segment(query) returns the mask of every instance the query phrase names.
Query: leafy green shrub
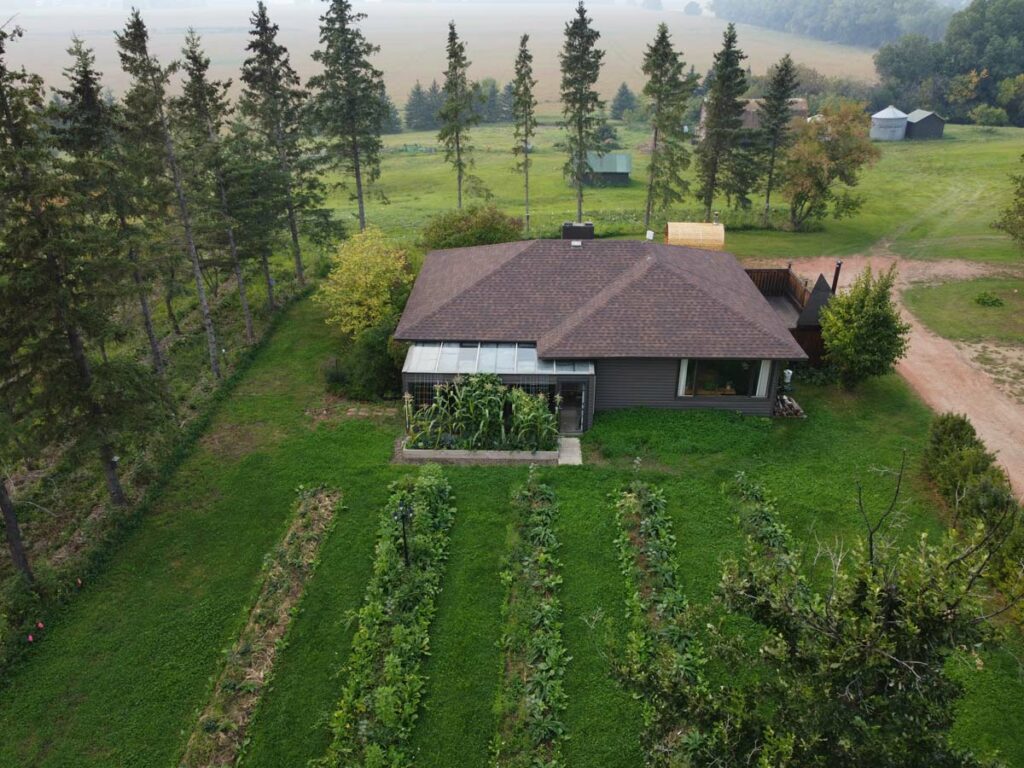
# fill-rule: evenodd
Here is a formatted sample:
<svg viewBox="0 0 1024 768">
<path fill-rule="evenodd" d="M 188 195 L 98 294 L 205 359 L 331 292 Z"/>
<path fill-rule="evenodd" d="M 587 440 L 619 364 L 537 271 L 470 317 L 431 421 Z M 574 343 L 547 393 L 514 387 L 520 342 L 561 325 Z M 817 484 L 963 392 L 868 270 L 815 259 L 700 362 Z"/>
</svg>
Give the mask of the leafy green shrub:
<svg viewBox="0 0 1024 768">
<path fill-rule="evenodd" d="M 432 250 L 501 243 L 522 239 L 523 224 L 520 219 L 506 215 L 493 205 L 485 206 L 471 206 L 464 209 L 443 213 L 434 217 L 426 224 L 421 235 L 421 244 L 426 248 Z"/>
<path fill-rule="evenodd" d="M 546 395 L 530 395 L 518 388 L 504 385 L 495 374 L 473 374 L 436 387 L 433 403 L 413 412 L 407 400 L 407 420 L 409 424 L 408 447 L 433 449 L 504 450 L 552 450 L 558 445 L 557 413 L 550 412 Z"/>
<path fill-rule="evenodd" d="M 989 291 L 983 291 L 974 298 L 975 303 L 981 306 L 994 308 L 1003 306 L 1004 304 L 1003 300 L 997 295 Z"/>
<path fill-rule="evenodd" d="M 352 345 L 345 354 L 342 363 L 346 379 L 343 389 L 348 396 L 357 399 L 372 399 L 398 395 L 401 390 L 401 369 L 400 354 L 393 341 L 394 323 L 389 322 L 366 329 L 357 335 Z"/>
<path fill-rule="evenodd" d="M 427 465 L 416 478 L 404 478 L 391 485 L 392 495 L 382 512 L 371 577 L 363 606 L 353 617 L 358 623 L 348 660 L 340 677 L 343 682 L 342 694 L 329 723 L 333 738 L 325 756 L 313 763 L 324 768 L 346 766 L 407 766 L 413 761 L 406 745 L 415 723 L 426 682 L 421 665 L 430 652 L 429 628 L 434 616 L 449 545 L 449 531 L 455 512 L 449 483 L 437 466 Z"/>
<path fill-rule="evenodd" d="M 496 768 L 526 768 L 561 765 L 561 746 L 566 736 L 561 718 L 567 704 L 563 681 L 569 657 L 562 638 L 561 605 L 557 593 L 561 580 L 561 565 L 555 556 L 559 545 L 554 530 L 558 509 L 552 489 L 537 482 L 532 467 L 527 484 L 513 495 L 513 506 L 517 522 L 515 543 L 500 576 L 506 587 L 501 645 L 504 654 L 498 702 L 499 730 L 492 746 L 492 765 Z"/>
<path fill-rule="evenodd" d="M 952 413 L 945 413 L 938 416 L 933 420 L 923 458 L 925 471 L 934 480 L 943 461 L 951 454 L 969 448 L 979 446 L 981 442 L 974 427 L 965 415 Z"/>
<path fill-rule="evenodd" d="M 1002 108 L 985 104 L 979 104 L 969 112 L 969 117 L 973 123 L 982 126 L 1005 126 L 1009 124 L 1009 118 L 1006 110 Z"/>
</svg>

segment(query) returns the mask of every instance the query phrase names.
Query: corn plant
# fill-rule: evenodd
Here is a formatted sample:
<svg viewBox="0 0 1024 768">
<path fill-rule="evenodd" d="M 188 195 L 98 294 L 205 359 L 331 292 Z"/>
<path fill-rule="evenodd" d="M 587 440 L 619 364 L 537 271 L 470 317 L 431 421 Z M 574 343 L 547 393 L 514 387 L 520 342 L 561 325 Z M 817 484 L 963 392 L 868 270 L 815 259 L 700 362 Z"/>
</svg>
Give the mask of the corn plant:
<svg viewBox="0 0 1024 768">
<path fill-rule="evenodd" d="M 557 446 L 557 415 L 550 412 L 545 395 L 531 396 L 519 388 L 503 385 L 498 376 L 491 374 L 476 374 L 435 386 L 434 402 L 411 413 L 407 404 L 408 444 L 411 448 L 490 450 L 549 450 Z"/>
</svg>

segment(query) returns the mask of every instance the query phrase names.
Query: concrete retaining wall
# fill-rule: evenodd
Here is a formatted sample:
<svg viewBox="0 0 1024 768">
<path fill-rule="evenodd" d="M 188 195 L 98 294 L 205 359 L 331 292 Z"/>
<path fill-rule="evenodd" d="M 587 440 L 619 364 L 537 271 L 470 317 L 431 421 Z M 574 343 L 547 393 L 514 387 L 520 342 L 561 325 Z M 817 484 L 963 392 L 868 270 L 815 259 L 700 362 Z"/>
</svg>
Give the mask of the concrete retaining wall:
<svg viewBox="0 0 1024 768">
<path fill-rule="evenodd" d="M 545 466 L 554 466 L 558 464 L 559 451 L 506 451 L 484 450 L 445 450 L 409 449 L 403 443 L 399 447 L 395 459 L 402 463 L 418 464 L 425 463 L 479 465 L 524 464 L 535 464 Z"/>
</svg>

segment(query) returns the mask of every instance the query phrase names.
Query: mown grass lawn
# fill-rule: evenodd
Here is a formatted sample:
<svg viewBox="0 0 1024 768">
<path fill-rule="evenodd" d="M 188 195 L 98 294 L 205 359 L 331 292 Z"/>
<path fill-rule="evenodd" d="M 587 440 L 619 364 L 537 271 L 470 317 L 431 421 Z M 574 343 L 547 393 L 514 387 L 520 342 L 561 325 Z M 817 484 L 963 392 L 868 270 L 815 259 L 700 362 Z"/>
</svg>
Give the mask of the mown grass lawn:
<svg viewBox="0 0 1024 768">
<path fill-rule="evenodd" d="M 952 340 L 972 342 L 1001 342 L 1013 344 L 1024 344 L 1024 280 L 1009 278 L 986 278 L 976 280 L 912 286 L 902 293 L 904 303 L 924 324 L 937 334 Z M 975 300 L 982 294 L 990 294 L 1002 301 L 1002 306 L 984 306 Z"/>
<path fill-rule="evenodd" d="M 881 244 L 906 257 L 925 259 L 956 258 L 1005 263 L 1016 261 L 1020 254 L 1008 237 L 989 226 L 1012 193 L 1008 175 L 1019 171 L 1024 128 L 997 129 L 949 125 L 944 140 L 882 144 L 882 160 L 865 172 L 857 192 L 865 197 L 864 207 L 850 219 L 825 221 L 822 230 L 804 233 L 729 230 L 726 248 L 740 256 L 789 258 L 857 253 Z M 419 132 L 386 136 L 380 190 L 386 194 L 388 205 L 376 200 L 368 204 L 368 219 L 394 236 L 414 241 L 423 223 L 432 215 L 455 207 L 455 176 L 437 149 L 435 133 Z M 623 150 L 633 156 L 632 182 L 629 186 L 588 189 L 585 194 L 585 218 L 594 220 L 599 236 L 643 237 L 642 215 L 647 157 L 638 147 L 650 140 L 645 132 L 619 127 Z M 561 176 L 565 153 L 555 145 L 565 138 L 553 121 L 547 121 L 538 131 L 530 183 L 534 233 L 553 237 L 562 222 L 575 219 L 575 198 Z M 496 205 L 515 216 L 522 213 L 522 177 L 513 171 L 511 125 L 480 126 L 472 131 L 476 175 L 491 194 Z M 688 199 L 667 214 L 673 220 L 692 220 L 701 215 L 696 200 Z M 331 201 L 350 220 L 354 208 L 345 189 L 337 191 Z M 666 217 L 661 215 L 653 226 L 660 238 Z M 755 211 L 764 204 L 755 199 Z"/>
<path fill-rule="evenodd" d="M 387 462 L 400 427 L 396 417 L 351 418 L 339 407 L 322 419 L 312 414 L 325 406 L 320 367 L 338 343 L 324 327 L 319 309 L 306 300 L 293 308 L 172 484 L 172 490 L 58 621 L 0 694 L 0 765 L 62 766 L 167 765 L 175 762 L 196 712 L 207 696 L 222 653 L 236 636 L 254 592 L 261 559 L 283 532 L 296 484 L 326 483 L 342 490 L 345 505 L 278 658 L 275 675 L 256 712 L 243 765 L 300 766 L 321 754 L 327 742 L 326 722 L 337 697 L 352 630 L 346 615 L 362 603 L 378 515 L 390 481 L 411 469 Z M 665 487 L 675 521 L 682 573 L 691 598 L 704 601 L 715 591 L 721 559 L 741 544 L 724 486 L 738 469 L 758 477 L 779 497 L 782 516 L 811 547 L 860 530 L 853 500 L 857 481 L 863 482 L 869 508 L 878 509 L 892 489 L 891 470 L 907 450 L 911 477 L 903 497 L 901 538 L 941 531 L 928 487 L 919 478 L 917 462 L 930 415 L 898 378 L 873 382 L 854 395 L 802 386 L 797 394 L 811 418 L 779 423 L 724 414 L 628 412 L 602 415 L 585 440 L 587 466 L 542 470 L 559 497 L 565 640 L 570 654 L 567 761 L 571 766 L 635 768 L 640 762 L 638 707 L 611 677 L 605 641 L 620 636 L 624 585 L 613 551 L 614 525 L 608 495 L 630 478 L 637 455 L 644 475 Z M 525 479 L 526 468 L 465 468 L 449 469 L 458 507 L 445 585 L 433 629 L 424 706 L 413 741 L 418 767 L 485 766 L 495 723 L 493 704 L 499 673 L 500 606 L 503 593 L 497 572 L 508 545 L 510 489 Z M 1019 701 L 1024 692 L 1013 663 L 964 673 L 969 692 L 958 726 L 961 743 L 1001 749 L 1014 765 L 1024 765 L 1024 712 L 990 706 L 991 701 Z"/>
</svg>

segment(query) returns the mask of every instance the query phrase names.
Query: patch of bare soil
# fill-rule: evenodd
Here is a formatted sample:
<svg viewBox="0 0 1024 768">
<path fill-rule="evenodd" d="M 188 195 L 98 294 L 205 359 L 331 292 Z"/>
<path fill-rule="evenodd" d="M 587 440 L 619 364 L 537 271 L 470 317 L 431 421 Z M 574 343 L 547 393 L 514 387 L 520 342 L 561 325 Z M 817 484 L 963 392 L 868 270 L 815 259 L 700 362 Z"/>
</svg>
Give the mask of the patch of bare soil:
<svg viewBox="0 0 1024 768">
<path fill-rule="evenodd" d="M 319 405 L 306 409 L 306 415 L 312 419 L 314 426 L 324 423 L 334 423 L 347 419 L 385 419 L 394 418 L 398 413 L 398 406 L 364 403 L 350 400 L 327 394 Z"/>
<path fill-rule="evenodd" d="M 1008 365 L 1021 371 L 1019 358 L 998 364 L 988 372 L 985 363 L 977 360 L 975 351 L 932 333 L 907 310 L 898 295 L 902 314 L 911 327 L 908 355 L 897 366 L 898 371 L 926 403 L 937 412 L 951 411 L 967 415 L 990 450 L 994 451 L 1007 472 L 1015 491 L 1024 495 L 1024 410 L 1017 396 L 1007 392 L 997 379 L 1003 366 Z M 846 286 L 867 266 L 876 271 L 896 266 L 898 270 L 897 287 L 901 291 L 912 283 L 963 280 L 1008 273 L 1008 269 L 978 262 L 959 260 L 928 261 L 903 259 L 890 250 L 887 242 L 883 241 L 869 252 L 843 258 L 840 286 Z M 793 270 L 812 281 L 821 273 L 831 280 L 836 260 L 833 256 L 794 261 Z"/>
<path fill-rule="evenodd" d="M 959 345 L 974 362 L 989 374 L 1002 391 L 1024 405 L 1024 347 L 1017 345 L 989 343 L 960 343 Z"/>
<path fill-rule="evenodd" d="M 265 447 L 278 436 L 275 430 L 263 422 L 253 422 L 241 424 L 218 424 L 199 441 L 202 448 L 220 457 L 234 461 L 238 460 L 260 448 Z"/>
<path fill-rule="evenodd" d="M 300 498 L 293 522 L 264 570 L 262 588 L 250 611 L 249 618 L 238 639 L 227 656 L 224 667 L 209 701 L 200 715 L 188 742 L 180 766 L 191 768 L 234 765 L 246 738 L 247 727 L 265 684 L 272 670 L 280 642 L 287 631 L 294 607 L 300 599 L 339 506 L 340 493 L 320 489 Z"/>
</svg>

